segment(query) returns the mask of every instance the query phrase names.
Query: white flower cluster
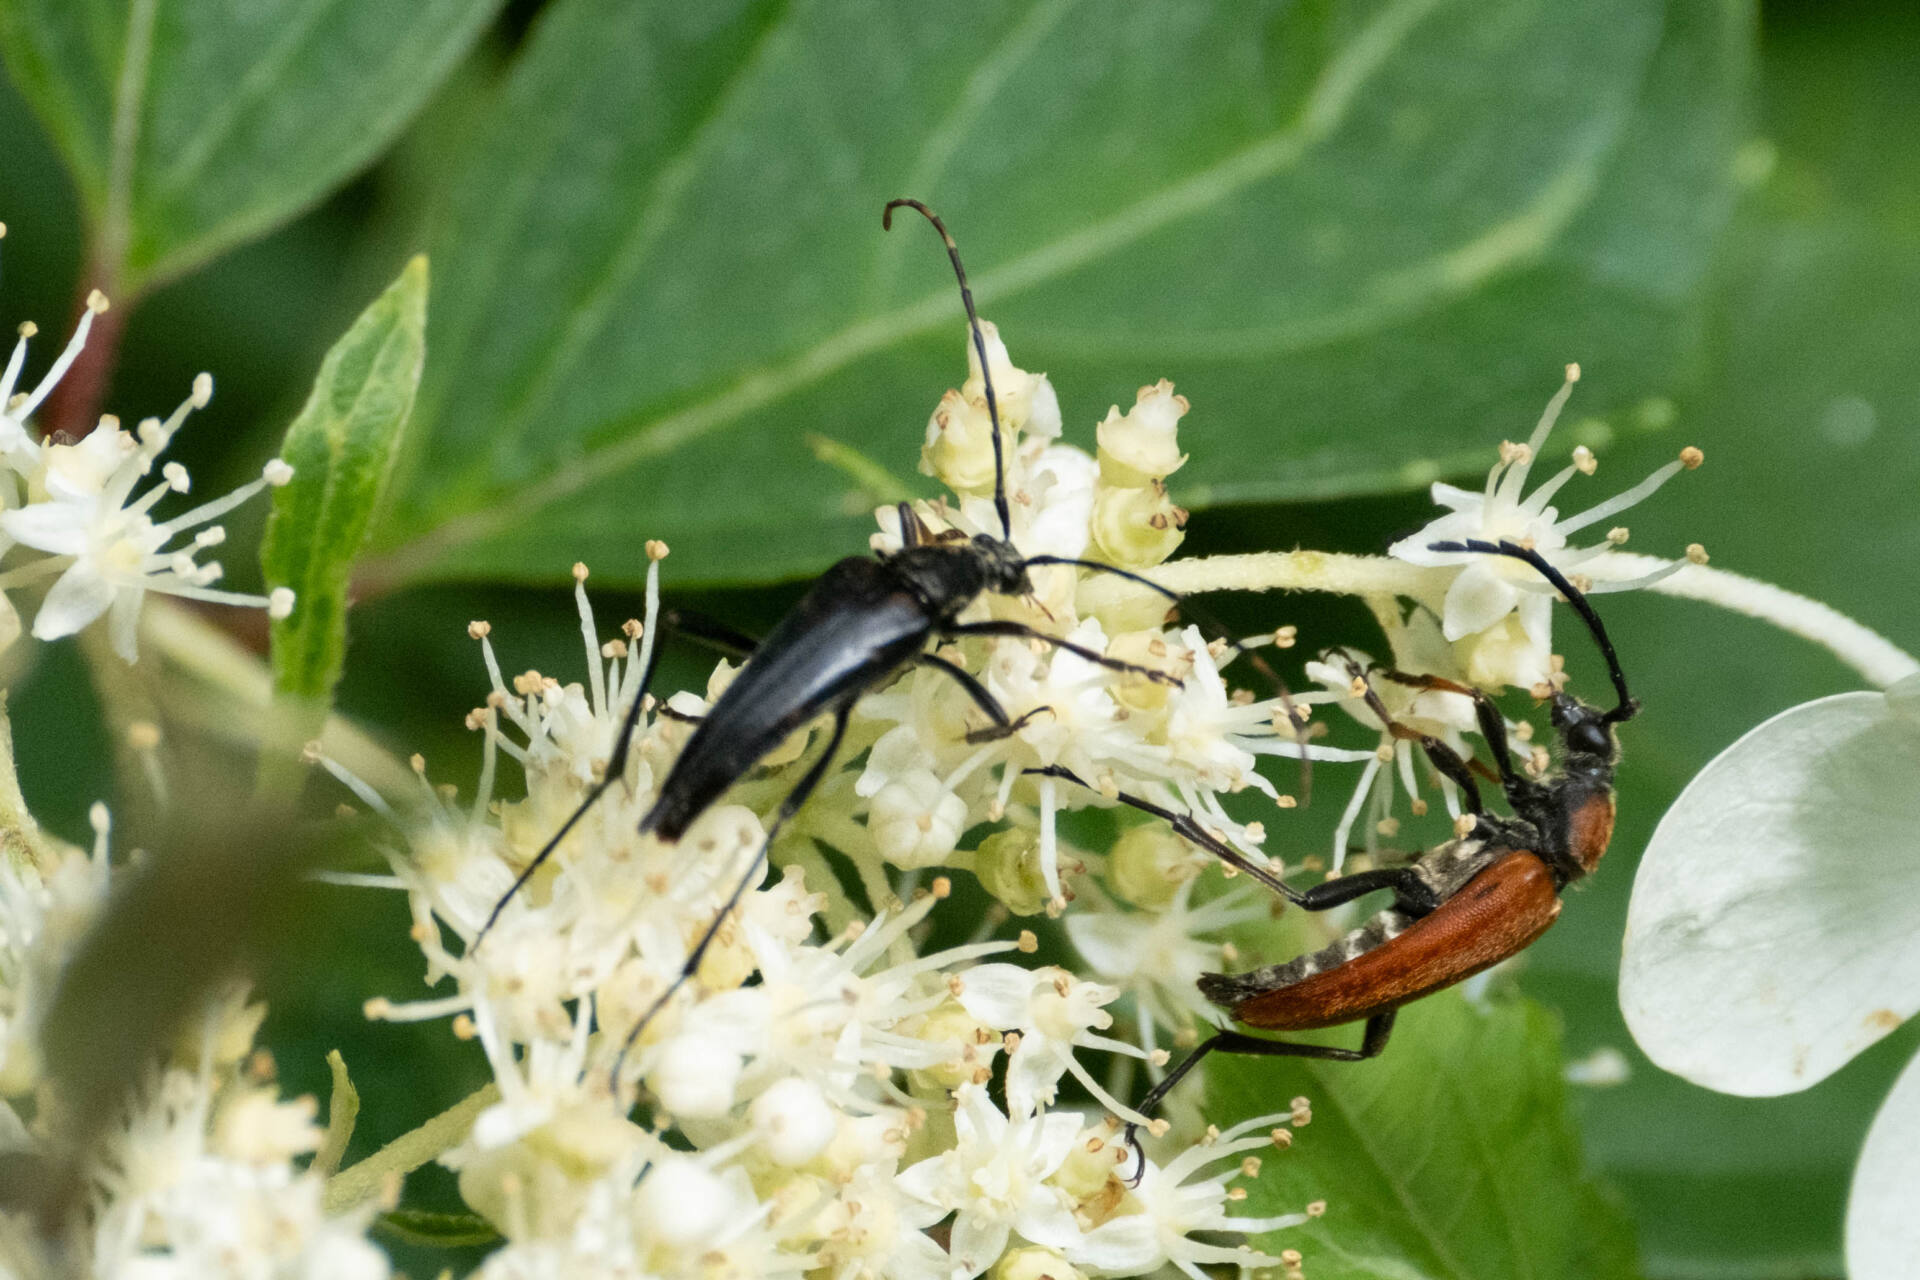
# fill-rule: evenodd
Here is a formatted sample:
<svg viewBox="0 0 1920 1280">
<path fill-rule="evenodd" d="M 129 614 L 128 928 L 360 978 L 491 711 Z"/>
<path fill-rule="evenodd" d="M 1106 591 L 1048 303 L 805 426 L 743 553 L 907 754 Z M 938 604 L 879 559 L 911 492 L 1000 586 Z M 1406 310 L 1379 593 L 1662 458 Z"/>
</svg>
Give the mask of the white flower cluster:
<svg viewBox="0 0 1920 1280">
<path fill-rule="evenodd" d="M 950 671 L 917 666 L 864 700 L 812 800 L 768 842 L 772 816 L 826 740 L 818 726 L 797 732 L 670 845 L 638 830 L 671 766 L 736 672 L 721 662 L 701 695 L 647 696 L 619 778 L 532 875 L 536 855 L 606 776 L 656 643 L 662 544 L 650 543 L 645 615 L 604 636 L 575 569 L 587 675 L 576 683 L 502 667 L 487 623 L 472 623 L 491 689 L 466 722 L 482 738 L 482 778 L 469 803 L 432 784 L 416 756 L 417 796 L 383 797 L 318 750 L 312 755 L 395 827 L 389 874 L 343 878 L 406 892 L 431 994 L 368 1001 L 370 1017 L 440 1019 L 485 1050 L 500 1097 L 438 1151 L 469 1205 L 506 1239 L 482 1266 L 485 1277 L 734 1275 L 1062 1280 L 1230 1265 L 1297 1271 L 1300 1258 L 1218 1238 L 1281 1231 L 1321 1209 L 1263 1218 L 1230 1214 L 1266 1147 L 1286 1147 L 1306 1104 L 1135 1159 L 1111 1116 L 1169 1130 L 1127 1105 L 1135 1070 L 1153 1077 L 1210 1013 L 1193 980 L 1234 959 L 1223 932 L 1271 909 L 1259 887 L 1205 882 L 1213 860 L 1158 820 L 1128 826 L 1105 854 L 1072 848 L 1057 819 L 1067 809 L 1125 804 L 1189 816 L 1252 864 L 1273 868 L 1252 803 L 1283 814 L 1296 800 L 1258 770 L 1261 756 L 1364 764 L 1335 859 L 1369 801 L 1369 836 L 1390 831 L 1395 777 L 1423 813 L 1422 762 L 1375 711 L 1460 747 L 1475 723 L 1461 694 L 1355 680 L 1367 660 L 1338 650 L 1308 668 L 1327 688 L 1290 698 L 1271 681 L 1233 689 L 1226 674 L 1254 648 L 1295 644 L 1291 626 L 1238 642 L 1168 619 L 1165 599 L 1102 604 L 1098 574 L 1074 563 L 1033 565 L 1030 596 L 982 595 L 963 621 L 1008 620 L 1172 679 L 1162 683 L 1035 640 L 971 636 L 940 651 L 1008 713 L 1000 732 Z M 99 1179 L 97 1275 L 137 1256 L 149 1274 L 386 1274 L 363 1235 L 369 1211 L 324 1217 L 320 1174 L 291 1163 L 316 1143 L 310 1116 L 248 1072 L 253 1017 L 232 1001 L 210 1014 L 203 1050 L 136 1091 L 113 1170 Z M 34 630 L 63 635 L 109 610 L 125 656 L 144 589 L 287 608 L 291 599 L 229 597 L 193 554 L 221 539 L 208 527 L 177 553 L 168 544 L 288 473 L 272 463 L 260 482 L 162 525 L 145 514 L 185 472 L 135 498 L 132 490 L 207 386 L 170 418 L 129 435 L 110 424 L 78 444 L 33 442 L 21 425 L 85 340 L 86 319 L 61 364 L 9 410 L 5 454 L 18 482 L 0 521 L 9 543 L 55 553 L 5 574 L 61 571 Z M 1098 424 L 1095 456 L 1059 442 L 1061 410 L 1047 378 L 1015 368 L 992 326 L 983 326 L 999 405 L 1012 541 L 1022 554 L 1152 571 L 1178 548 L 1186 515 L 1167 496 L 1188 403 L 1164 380 Z M 1326 585 L 1367 595 L 1398 669 L 1490 684 L 1558 682 L 1540 594 L 1467 558 L 1436 592 Z M 87 870 L 0 884 L 0 1083 L 35 1080 L 35 1017 L 65 949 L 48 941 L 59 919 L 72 936 L 104 884 L 104 845 Z M 1435 491 L 1455 512 L 1397 549 L 1416 562 L 1435 539 L 1524 540 L 1569 564 L 1564 534 L 1642 497 L 1665 473 L 1584 518 L 1561 522 L 1547 501 L 1567 475 L 1529 498 L 1520 492 L 1564 391 L 1528 446 L 1507 446 L 1484 497 Z M 992 430 L 979 365 L 934 411 L 922 461 L 955 495 L 913 507 L 930 535 L 999 534 Z M 952 884 L 936 867 L 972 873 L 998 904 L 963 941 L 930 943 Z M 1008 915 L 1062 914 L 1087 972 L 1015 960 L 1039 947 Z M 1312 742 L 1306 712 L 1337 701 L 1379 738 L 1351 750 Z M 900 547 L 900 511 L 885 508 L 874 550 Z M 524 795 L 501 795 L 502 757 L 524 777 Z"/>
<path fill-rule="evenodd" d="M 129 662 L 135 660 L 139 608 L 148 590 L 201 601 L 265 608 L 276 619 L 291 615 L 295 593 L 282 586 L 263 596 L 218 589 L 222 563 L 197 557 L 225 541 L 225 529 L 213 521 L 268 487 L 291 481 L 293 468 L 279 458 L 266 463 L 258 480 L 162 521 L 150 514 L 165 496 L 190 492 L 191 480 L 184 466 L 174 461 L 160 466 L 160 479 L 136 493 L 191 412 L 210 403 L 214 383 L 206 372 L 195 377 L 190 395 L 166 419 L 148 418 L 128 432 L 110 414 L 78 441 L 39 437 L 26 425 L 80 356 L 96 316 L 108 310 L 108 299 L 95 290 L 63 352 L 30 389 L 19 389 L 35 324 L 24 323 L 0 378 L 0 560 L 0 650 L 18 640 L 22 621 L 9 593 L 57 574 L 35 614 L 31 633 L 43 641 L 73 635 L 106 614 L 115 650 Z"/>
<path fill-rule="evenodd" d="M 502 1095 L 443 1161 L 458 1170 L 463 1197 L 508 1239 L 483 1267 L 486 1276 L 723 1274 L 972 1277 L 1003 1261 L 1012 1242 L 1046 1252 L 1049 1275 L 1144 1273 L 1170 1261 L 1280 1265 L 1255 1251 L 1189 1239 L 1194 1231 L 1268 1231 L 1300 1220 L 1231 1218 L 1229 1180 L 1286 1116 L 1244 1126 L 1128 1187 L 1129 1156 L 1110 1122 L 1054 1106 L 1064 1076 L 1127 1115 L 1075 1055 L 1088 1050 L 1145 1058 L 1146 1051 L 1104 1035 L 1118 991 L 1059 970 L 983 959 L 1034 950 L 1032 934 L 921 952 L 921 924 L 950 891 L 942 877 L 901 903 L 885 876 L 867 882 L 880 907 L 869 921 L 807 846 L 816 835 L 850 845 L 845 773 L 839 814 L 800 828 L 772 851 L 783 872 L 743 896 L 683 992 L 626 1041 L 671 985 L 766 836 L 761 811 L 776 805 L 805 742 L 792 744 L 768 781 L 744 785 L 671 847 L 635 832 L 703 699 L 677 694 L 643 720 L 623 785 L 615 785 L 475 946 L 494 905 L 605 767 L 656 630 L 659 544 L 651 545 L 647 618 L 602 644 L 583 585 L 576 589 L 590 662 L 587 681 L 565 684 L 536 672 L 505 676 L 485 624 L 473 624 L 494 688 L 468 723 L 484 735 L 483 783 L 471 805 L 457 807 L 422 780 L 424 824 L 394 815 L 409 838 L 392 852 L 393 884 L 408 891 L 432 981 L 452 979 L 451 994 L 408 1003 L 374 1000 L 369 1012 L 391 1020 L 455 1015 L 454 1031 L 481 1041 Z M 526 798 L 507 802 L 493 796 L 501 754 L 524 770 Z M 634 1084 L 652 1108 L 650 1129 L 629 1119 Z M 388 803 L 327 761 L 367 802 L 393 814 Z M 1003 1054 L 1002 1106 L 988 1094 Z M 946 1248 L 927 1230 L 952 1216 Z M 1230 1157 L 1229 1175 L 1205 1172 Z M 722 663 L 711 697 L 731 674 Z"/>
<path fill-rule="evenodd" d="M 322 1276 L 344 1280 L 384 1280 L 391 1272 L 385 1254 L 365 1238 L 369 1213 L 330 1217 L 324 1212 L 322 1171 L 297 1168 L 296 1159 L 314 1152 L 322 1141 L 311 1096 L 283 1102 L 272 1082 L 272 1059 L 252 1046 L 265 1006 L 247 1003 L 244 990 L 228 989 L 210 1001 L 178 1059 L 157 1063 L 128 1093 L 82 1171 L 85 1203 L 72 1236 L 50 1243 L 25 1213 L 0 1214 L 0 1275 L 12 1280 L 83 1274 L 103 1280 L 242 1280 L 268 1276 Z M 61 967 L 105 901 L 109 878 L 106 808 L 94 806 L 95 846 L 90 855 L 43 838 L 30 842 L 38 857 L 0 861 L 0 1151 L 42 1158 L 58 1144 L 59 1093 L 38 1056 L 38 1032 Z"/>
<path fill-rule="evenodd" d="M 1132 798 L 1195 818 L 1258 865 L 1265 826 L 1229 812 L 1255 796 L 1282 812 L 1295 803 L 1256 768 L 1261 756 L 1366 763 L 1343 833 L 1398 745 L 1351 682 L 1365 661 L 1340 653 L 1309 669 L 1330 687 L 1301 697 L 1229 688 L 1224 670 L 1250 647 L 1167 622 L 1167 608 L 1082 608 L 1088 569 L 1038 564 L 1029 597 L 983 595 L 962 621 L 1005 618 L 1178 679 L 1164 684 L 1023 638 L 971 637 L 940 650 L 1005 708 L 1012 730 L 1000 733 L 948 671 L 916 667 L 857 704 L 852 728 L 811 802 L 777 834 L 765 880 L 756 872 L 774 813 L 826 736 L 798 731 L 673 845 L 637 832 L 679 750 L 735 674 L 721 662 L 705 692 L 647 700 L 621 776 L 493 919 L 496 907 L 607 770 L 657 636 L 661 544 L 650 543 L 645 616 L 605 638 L 575 567 L 587 678 L 567 684 L 535 670 L 506 674 L 486 623 L 473 623 L 492 689 L 467 722 L 485 744 L 479 792 L 465 805 L 421 777 L 417 800 L 399 807 L 315 752 L 362 800 L 394 819 L 391 876 L 358 878 L 406 891 L 435 995 L 369 1001 L 372 1017 L 443 1018 L 485 1048 L 502 1096 L 441 1159 L 458 1171 L 464 1199 L 508 1240 L 485 1264 L 486 1276 L 703 1273 L 921 1277 L 1126 1275 L 1219 1263 L 1292 1268 L 1296 1260 L 1196 1238 L 1196 1233 L 1273 1231 L 1303 1219 L 1229 1216 L 1254 1149 L 1279 1144 L 1306 1107 L 1213 1133 L 1166 1163 L 1136 1167 L 1110 1119 L 1090 1120 L 1061 1096 L 1066 1081 L 1118 1118 L 1146 1122 L 1083 1056 L 1158 1070 L 1208 1012 L 1193 979 L 1232 957 L 1220 932 L 1270 909 L 1255 887 L 1200 890 L 1210 859 L 1157 821 L 1130 827 L 1107 855 L 1069 849 L 1056 821 L 1062 810 Z M 1099 425 L 1096 457 L 1059 442 L 1060 406 L 1046 378 L 1014 367 L 993 326 L 983 326 L 1000 410 L 1012 539 L 1021 553 L 1149 569 L 1176 549 L 1185 516 L 1166 499 L 1187 402 L 1162 381 Z M 927 533 L 998 534 L 991 427 L 978 364 L 932 414 L 922 464 L 956 495 L 913 508 Z M 1396 663 L 1464 679 L 1458 645 L 1425 609 L 1380 611 Z M 970 870 L 1001 906 L 967 942 L 928 951 L 929 917 L 952 888 L 933 868 Z M 1032 933 L 998 938 L 1007 915 L 1059 914 L 1078 900 L 1064 926 L 1095 978 L 1006 959 L 1036 949 Z M 1383 686 L 1390 713 L 1461 746 L 1474 721 L 1462 695 Z M 1515 454 L 1486 528 L 1438 527 L 1429 537 L 1534 537 L 1524 519 L 1555 520 L 1542 495 L 1522 503 Z M 1338 700 L 1381 734 L 1381 746 L 1347 750 L 1308 742 L 1301 710 Z M 884 508 L 873 548 L 883 556 L 901 547 L 900 512 Z M 502 755 L 525 775 L 524 798 L 497 796 Z M 1126 996 L 1142 1045 L 1108 1034 Z M 1396 771 L 1420 807 L 1416 758 L 1400 753 Z M 1292 627 L 1256 639 L 1288 648 Z"/>
</svg>

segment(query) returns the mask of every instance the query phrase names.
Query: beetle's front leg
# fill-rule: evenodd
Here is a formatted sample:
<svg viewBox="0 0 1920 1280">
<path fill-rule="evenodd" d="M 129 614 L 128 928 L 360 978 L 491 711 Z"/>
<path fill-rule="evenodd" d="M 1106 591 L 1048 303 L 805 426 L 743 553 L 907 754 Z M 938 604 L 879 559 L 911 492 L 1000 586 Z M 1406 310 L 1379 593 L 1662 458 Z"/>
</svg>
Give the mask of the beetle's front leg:
<svg viewBox="0 0 1920 1280">
<path fill-rule="evenodd" d="M 990 726 L 969 732 L 966 736 L 967 743 L 976 744 L 1005 739 L 1018 732 L 1040 714 L 1054 714 L 1051 707 L 1042 705 L 1029 710 L 1016 719 L 1011 719 L 998 701 L 976 678 L 953 662 L 932 653 L 923 653 L 914 658 L 917 663 L 941 671 L 957 682 L 975 704 L 983 710 L 994 723 Z"/>
<path fill-rule="evenodd" d="M 1072 653 L 1088 661 L 1108 669 L 1142 676 L 1157 682 L 1177 687 L 1182 683 L 1180 678 L 1168 672 L 1113 658 L 1086 647 L 1044 632 L 1020 622 L 1005 620 L 991 620 L 981 622 L 952 625 L 942 633 L 944 638 L 958 638 L 966 636 L 1003 636 L 1035 640 Z"/>
</svg>

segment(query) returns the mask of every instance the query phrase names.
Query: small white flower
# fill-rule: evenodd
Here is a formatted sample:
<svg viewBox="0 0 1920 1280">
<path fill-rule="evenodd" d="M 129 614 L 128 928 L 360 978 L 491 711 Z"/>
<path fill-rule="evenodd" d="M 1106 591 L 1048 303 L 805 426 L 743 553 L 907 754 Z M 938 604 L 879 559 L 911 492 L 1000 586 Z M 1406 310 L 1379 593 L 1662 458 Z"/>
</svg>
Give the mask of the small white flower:
<svg viewBox="0 0 1920 1280">
<path fill-rule="evenodd" d="M 749 1108 L 749 1119 L 768 1157 L 777 1164 L 789 1167 L 804 1165 L 823 1150 L 836 1134 L 838 1116 L 816 1085 L 800 1077 L 789 1077 L 775 1083 L 757 1097 Z"/>
<path fill-rule="evenodd" d="M 1280 1260 L 1254 1251 L 1251 1247 L 1208 1244 L 1191 1238 L 1197 1233 L 1232 1232 L 1250 1236 L 1300 1225 L 1309 1217 L 1305 1213 L 1261 1218 L 1239 1217 L 1228 1214 L 1229 1183 L 1247 1171 L 1246 1154 L 1276 1144 L 1268 1133 L 1247 1136 L 1259 1130 L 1271 1130 L 1289 1117 L 1267 1116 L 1247 1120 L 1182 1152 L 1163 1167 L 1148 1160 L 1122 1211 L 1086 1233 L 1083 1239 L 1066 1251 L 1070 1261 L 1108 1275 L 1143 1275 L 1171 1263 L 1194 1280 L 1207 1280 L 1201 1265 L 1227 1264 L 1245 1269 L 1281 1266 Z M 1203 1175 L 1207 1166 L 1233 1159 L 1235 1168 Z"/>
<path fill-rule="evenodd" d="M 1201 974 L 1222 968 L 1221 943 L 1204 937 L 1235 925 L 1265 918 L 1272 912 L 1267 890 L 1248 885 L 1194 907 L 1190 903 L 1197 880 L 1189 879 L 1178 885 L 1164 911 L 1105 910 L 1083 903 L 1064 919 L 1065 929 L 1076 950 L 1100 979 L 1132 994 L 1143 1046 L 1149 1053 L 1159 1048 L 1159 1027 L 1177 1033 L 1212 1015 L 1213 1009 L 1195 986 Z"/>
<path fill-rule="evenodd" d="M 139 607 L 149 589 L 194 600 L 267 608 L 284 617 L 293 605 L 292 592 L 263 596 L 214 589 L 223 571 L 218 561 L 199 562 L 198 552 L 224 542 L 224 528 L 209 523 L 276 482 L 285 484 L 291 469 L 276 459 L 259 479 L 161 523 L 148 514 L 168 493 L 186 492 L 191 484 L 183 467 L 167 463 L 158 482 L 136 496 L 134 489 L 153 467 L 191 410 L 205 405 L 211 397 L 211 378 L 201 373 L 191 394 L 165 422 L 148 418 L 135 433 L 125 432 L 110 418 L 77 443 L 39 445 L 35 469 L 27 475 L 28 502 L 0 515 L 0 529 L 11 541 L 55 557 L 11 571 L 1 582 L 65 567 L 43 602 L 32 626 L 34 636 L 46 641 L 71 635 L 109 612 L 113 647 L 128 662 L 135 660 Z M 200 531 L 182 545 L 175 540 L 195 529 Z"/>
<path fill-rule="evenodd" d="M 963 1280 L 982 1274 L 1000 1258 L 1014 1234 L 1032 1243 L 1068 1252 L 1081 1236 L 1066 1194 L 1046 1181 L 1061 1166 L 1080 1135 L 1081 1119 L 1069 1112 L 1048 1113 L 1010 1121 L 977 1085 L 965 1085 L 956 1093 L 956 1147 L 920 1162 L 899 1175 L 900 1188 L 912 1199 L 957 1214 L 951 1230 L 951 1277 Z"/>
<path fill-rule="evenodd" d="M 1051 966 L 1033 970 L 1010 964 L 981 964 L 963 973 L 958 998 L 967 1012 L 992 1028 L 1018 1033 L 1019 1041 L 1010 1054 L 1005 1087 L 1010 1110 L 1023 1115 L 1053 1103 L 1060 1078 L 1070 1072 L 1100 1103 L 1128 1120 L 1146 1124 L 1147 1118 L 1114 1097 L 1074 1057 L 1075 1048 L 1100 1050 L 1145 1059 L 1148 1051 L 1097 1033 L 1111 1027 L 1114 1018 L 1104 1008 L 1121 994 L 1118 988 L 1078 980 L 1067 970 Z"/>
<path fill-rule="evenodd" d="M 1614 517 L 1650 496 L 1677 472 L 1700 465 L 1700 451 L 1689 448 L 1639 484 L 1583 512 L 1563 518 L 1550 502 L 1576 473 L 1594 471 L 1593 455 L 1584 446 L 1575 450 L 1571 463 L 1528 496 L 1524 490 L 1530 471 L 1579 376 L 1578 365 L 1568 365 L 1566 382 L 1548 405 L 1529 441 L 1522 446 L 1506 442 L 1482 492 L 1472 492 L 1439 482 L 1432 486 L 1433 500 L 1450 512 L 1388 548 L 1389 555 L 1415 565 L 1464 566 L 1447 592 L 1442 622 L 1445 639 L 1455 643 L 1490 632 L 1497 651 L 1468 656 L 1465 664 L 1474 684 L 1494 688 L 1509 684 L 1529 688 L 1551 681 L 1551 590 L 1530 567 L 1511 559 L 1474 553 L 1433 551 L 1431 544 L 1469 540 L 1508 541 L 1533 548 L 1567 574 L 1625 541 L 1625 529 L 1612 530 L 1604 540 L 1584 548 L 1569 545 L 1571 535 Z M 1618 591 L 1645 586 L 1680 569 L 1687 561 L 1681 560 L 1639 579 L 1594 583 L 1591 592 Z"/>
<path fill-rule="evenodd" d="M 908 1196 L 890 1161 L 864 1165 L 812 1224 L 814 1234 L 821 1239 L 813 1259 L 822 1273 L 835 1276 L 868 1275 L 897 1280 L 948 1280 L 951 1264 L 947 1254 L 924 1231 L 946 1216 L 947 1210 Z"/>
</svg>

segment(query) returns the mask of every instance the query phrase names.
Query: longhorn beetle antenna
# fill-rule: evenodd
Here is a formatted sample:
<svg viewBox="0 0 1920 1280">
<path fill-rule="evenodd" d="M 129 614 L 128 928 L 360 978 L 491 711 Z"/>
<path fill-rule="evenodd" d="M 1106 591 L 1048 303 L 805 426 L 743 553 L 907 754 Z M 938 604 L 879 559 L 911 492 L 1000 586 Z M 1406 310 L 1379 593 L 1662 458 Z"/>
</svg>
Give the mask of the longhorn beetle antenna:
<svg viewBox="0 0 1920 1280">
<path fill-rule="evenodd" d="M 995 508 L 1002 527 L 1002 539 L 1011 541 L 1010 511 L 1006 492 L 1004 459 L 996 397 L 992 382 L 983 332 L 965 271 L 955 241 L 938 215 L 922 202 L 913 198 L 898 198 L 888 202 L 883 210 L 883 230 L 890 230 L 892 213 L 895 207 L 911 207 L 929 220 L 944 242 L 956 275 L 968 319 L 973 345 L 979 359 L 992 431 L 992 443 L 995 466 Z"/>
<path fill-rule="evenodd" d="M 1430 543 L 1429 550 L 1447 552 L 1474 552 L 1506 556 L 1526 562 L 1555 587 L 1586 624 L 1608 666 L 1610 678 L 1619 700 L 1618 706 L 1602 715 L 1606 723 L 1616 724 L 1631 718 L 1639 711 L 1639 704 L 1629 693 L 1625 677 L 1613 646 L 1603 624 L 1584 594 L 1570 582 L 1564 574 L 1536 550 L 1503 539 L 1498 544 L 1470 539 L 1458 542 Z"/>
<path fill-rule="evenodd" d="M 1284 680 L 1258 652 L 1235 638 L 1216 616 L 1193 602 L 1190 597 L 1181 595 L 1140 574 L 1096 561 L 1044 554 L 1027 558 L 1027 565 L 1065 565 L 1110 574 L 1144 587 L 1158 594 L 1186 613 L 1204 631 L 1211 630 L 1237 653 L 1245 655 L 1258 672 L 1273 686 L 1285 712 L 1298 737 L 1300 749 L 1302 805 L 1309 801 L 1311 790 L 1311 762 L 1308 739 L 1305 733 L 1306 718 L 1298 709 Z"/>
</svg>

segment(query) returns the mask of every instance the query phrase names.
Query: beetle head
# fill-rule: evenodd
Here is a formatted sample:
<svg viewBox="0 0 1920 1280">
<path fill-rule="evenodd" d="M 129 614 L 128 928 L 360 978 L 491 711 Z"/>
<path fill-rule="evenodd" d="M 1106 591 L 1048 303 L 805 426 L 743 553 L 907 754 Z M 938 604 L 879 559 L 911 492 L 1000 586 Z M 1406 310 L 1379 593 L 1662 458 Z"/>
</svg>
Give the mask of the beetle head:
<svg viewBox="0 0 1920 1280">
<path fill-rule="evenodd" d="M 1550 721 L 1560 733 L 1569 756 L 1576 761 L 1583 757 L 1591 761 L 1612 764 L 1617 756 L 1617 746 L 1613 732 L 1613 719 L 1607 714 L 1566 693 L 1556 692 L 1551 699 Z"/>
<path fill-rule="evenodd" d="M 1033 588 L 1028 576 L 1026 561 L 1010 542 L 985 534 L 976 534 L 972 541 L 986 572 L 988 589 L 1000 594 L 1015 595 L 1030 594 Z"/>
</svg>

